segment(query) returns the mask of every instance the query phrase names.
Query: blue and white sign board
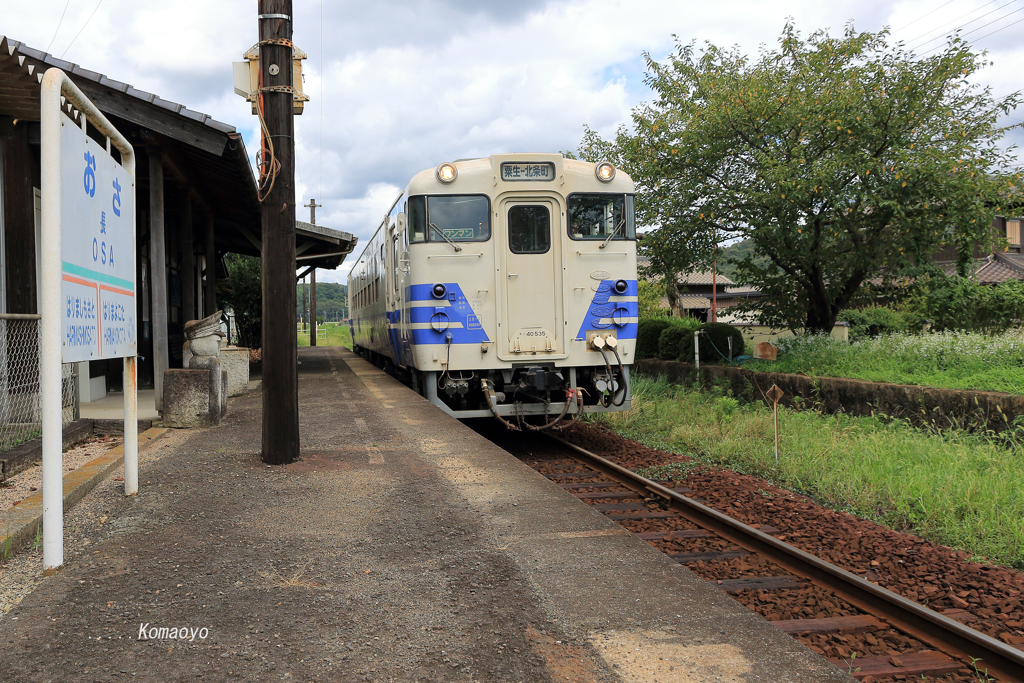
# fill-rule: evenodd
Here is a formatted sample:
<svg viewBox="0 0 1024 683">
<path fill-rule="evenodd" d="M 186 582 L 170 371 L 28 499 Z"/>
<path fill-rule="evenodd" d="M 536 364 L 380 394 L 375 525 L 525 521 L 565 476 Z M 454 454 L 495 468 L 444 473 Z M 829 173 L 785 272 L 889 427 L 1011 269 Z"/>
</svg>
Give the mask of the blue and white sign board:
<svg viewBox="0 0 1024 683">
<path fill-rule="evenodd" d="M 81 128 L 67 117 L 61 117 L 60 146 L 61 150 L 62 354 L 63 363 L 132 356 L 136 356 L 137 338 L 135 291 L 135 188 L 133 176 L 114 160 L 103 145 L 88 137 Z"/>
<path fill-rule="evenodd" d="M 126 496 L 138 493 L 138 434 L 135 296 L 135 149 L 60 68 L 50 68 L 43 75 L 40 92 L 41 180 L 41 293 L 39 348 L 39 383 L 42 442 L 43 555 L 44 573 L 55 571 L 63 564 L 62 363 L 124 357 L 124 479 Z M 84 134 L 88 124 L 108 139 L 103 146 Z M 121 154 L 122 164 L 118 164 L 106 150 L 114 146 Z M 74 111 L 79 126 L 68 116 Z"/>
</svg>

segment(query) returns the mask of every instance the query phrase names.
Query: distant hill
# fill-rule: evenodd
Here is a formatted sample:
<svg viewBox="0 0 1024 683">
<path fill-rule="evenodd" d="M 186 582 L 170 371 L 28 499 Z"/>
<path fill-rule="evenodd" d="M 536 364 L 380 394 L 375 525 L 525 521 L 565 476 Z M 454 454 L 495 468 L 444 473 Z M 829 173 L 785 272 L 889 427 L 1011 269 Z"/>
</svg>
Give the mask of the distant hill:
<svg viewBox="0 0 1024 683">
<path fill-rule="evenodd" d="M 739 284 L 743 284 L 737 268 L 733 263 L 751 254 L 754 248 L 751 240 L 743 240 L 723 248 L 723 256 L 718 261 L 718 270 L 732 280 Z M 762 257 L 759 261 L 763 262 L 767 262 L 766 258 Z"/>
<path fill-rule="evenodd" d="M 324 316 L 327 321 L 341 320 L 348 317 L 347 285 L 335 283 L 317 283 L 316 290 L 316 311 L 318 316 Z M 303 307 L 303 287 L 301 281 L 297 286 L 296 302 L 297 306 L 297 318 L 304 318 Z M 307 297 L 310 289 L 307 284 Z"/>
</svg>

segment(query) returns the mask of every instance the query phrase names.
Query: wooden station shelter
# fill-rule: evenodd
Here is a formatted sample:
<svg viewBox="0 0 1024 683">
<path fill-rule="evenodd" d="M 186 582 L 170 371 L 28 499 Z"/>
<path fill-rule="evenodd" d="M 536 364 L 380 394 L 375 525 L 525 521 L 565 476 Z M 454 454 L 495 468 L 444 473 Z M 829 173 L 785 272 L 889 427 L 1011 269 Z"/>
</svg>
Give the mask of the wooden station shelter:
<svg viewBox="0 0 1024 683">
<path fill-rule="evenodd" d="M 232 126 L 178 104 L 55 57 L 0 35 L 0 288 L 0 314 L 38 314 L 38 275 L 40 191 L 40 83 L 47 68 L 60 67 L 134 146 L 137 156 L 136 202 L 137 212 L 137 284 L 140 387 L 155 387 L 157 408 L 161 409 L 163 369 L 181 367 L 184 322 L 216 312 L 216 281 L 226 275 L 222 259 L 227 252 L 260 256 L 261 217 L 254 176 L 241 134 Z M 348 233 L 308 224 L 296 225 L 297 268 L 336 268 L 353 249 L 357 239 Z M 121 387 L 121 361 L 79 363 L 78 384 L 82 401 Z M 231 88 L 230 72 L 225 74 L 225 88 Z"/>
</svg>

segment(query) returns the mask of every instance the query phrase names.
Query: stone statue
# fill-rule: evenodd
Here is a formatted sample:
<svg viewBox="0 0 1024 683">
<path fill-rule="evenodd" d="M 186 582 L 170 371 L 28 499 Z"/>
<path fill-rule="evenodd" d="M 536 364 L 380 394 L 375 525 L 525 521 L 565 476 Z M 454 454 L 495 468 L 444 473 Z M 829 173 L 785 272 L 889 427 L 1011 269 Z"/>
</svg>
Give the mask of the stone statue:
<svg viewBox="0 0 1024 683">
<path fill-rule="evenodd" d="M 220 357 L 220 338 L 226 337 L 220 330 L 220 322 L 223 312 L 219 310 L 212 315 L 200 320 L 192 320 L 185 323 L 184 330 L 186 340 L 183 346 L 183 368 L 208 367 L 205 365 L 192 365 L 192 358 L 197 357 Z"/>
<path fill-rule="evenodd" d="M 220 339 L 226 336 L 220 330 L 221 310 L 212 315 L 201 320 L 192 320 L 185 323 L 184 330 L 186 340 L 183 346 L 183 368 L 165 370 L 163 420 L 168 426 L 185 428 L 217 425 L 227 410 L 228 384 L 228 374 L 223 367 L 220 358 Z"/>
</svg>

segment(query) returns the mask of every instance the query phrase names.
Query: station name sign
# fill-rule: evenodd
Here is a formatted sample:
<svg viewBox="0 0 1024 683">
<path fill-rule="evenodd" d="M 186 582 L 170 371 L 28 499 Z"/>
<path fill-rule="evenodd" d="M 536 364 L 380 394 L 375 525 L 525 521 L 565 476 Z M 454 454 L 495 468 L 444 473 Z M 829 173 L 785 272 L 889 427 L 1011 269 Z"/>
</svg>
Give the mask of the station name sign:
<svg viewBox="0 0 1024 683">
<path fill-rule="evenodd" d="M 102 145 L 86 135 L 84 131 L 67 117 L 62 117 L 61 142 L 62 358 L 64 362 L 74 362 L 136 355 L 135 250 L 135 190 L 133 178 Z"/>
</svg>

